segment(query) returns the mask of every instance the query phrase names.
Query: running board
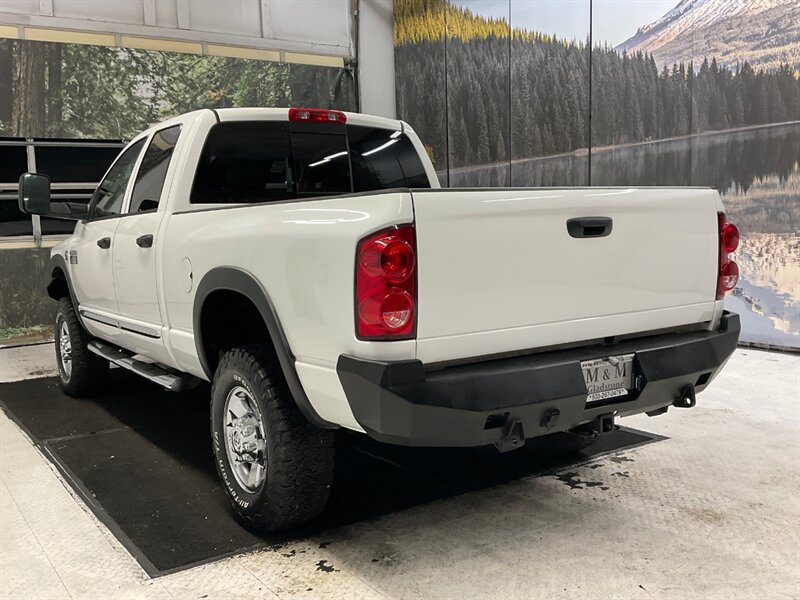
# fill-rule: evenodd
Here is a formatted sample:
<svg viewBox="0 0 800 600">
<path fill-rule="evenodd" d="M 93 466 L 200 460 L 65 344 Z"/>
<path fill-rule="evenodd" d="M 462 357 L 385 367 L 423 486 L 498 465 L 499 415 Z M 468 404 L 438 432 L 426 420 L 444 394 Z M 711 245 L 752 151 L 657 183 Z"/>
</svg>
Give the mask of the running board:
<svg viewBox="0 0 800 600">
<path fill-rule="evenodd" d="M 106 343 L 95 340 L 88 343 L 88 347 L 90 351 L 114 364 L 131 371 L 161 386 L 169 391 L 176 392 L 184 391 L 194 379 L 189 376 L 182 376 L 174 374 L 155 364 L 135 359 L 131 352 Z"/>
</svg>

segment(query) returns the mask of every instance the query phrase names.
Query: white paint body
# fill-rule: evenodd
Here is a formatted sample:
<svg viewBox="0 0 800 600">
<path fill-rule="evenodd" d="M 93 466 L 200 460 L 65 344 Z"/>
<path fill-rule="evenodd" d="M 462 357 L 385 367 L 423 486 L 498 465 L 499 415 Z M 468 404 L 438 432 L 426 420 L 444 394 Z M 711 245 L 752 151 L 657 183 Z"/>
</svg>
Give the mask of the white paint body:
<svg viewBox="0 0 800 600">
<path fill-rule="evenodd" d="M 197 284 L 213 267 L 234 266 L 253 275 L 267 292 L 286 335 L 300 381 L 315 411 L 325 420 L 359 431 L 334 368 L 339 355 L 386 360 L 418 359 L 425 363 L 474 358 L 699 323 L 716 328 L 723 304 L 715 299 L 718 254 L 717 213 L 723 209 L 716 191 L 698 188 L 563 188 L 400 191 L 252 205 L 191 205 L 189 201 L 194 174 L 206 136 L 217 119 L 211 110 L 194 112 L 155 126 L 132 141 L 150 137 L 157 131 L 178 123 L 184 126 L 171 161 L 157 212 L 126 215 L 135 174 L 130 179 L 121 217 L 77 224 L 74 235 L 52 250 L 60 255 L 78 250 L 78 264 L 66 260 L 79 305 L 108 321 L 84 320 L 89 333 L 170 367 L 206 379 L 194 344 L 193 309 Z M 416 340 L 367 342 L 356 339 L 354 319 L 354 261 L 357 242 L 372 231 L 409 222 L 417 229 L 418 319 Z M 420 140 L 406 123 L 347 112 L 347 123 L 405 131 L 420 155 L 433 189 L 440 185 Z M 614 219 L 611 236 L 580 240 L 569 236 L 564 222 L 571 217 L 604 216 Z M 218 112 L 222 121 L 287 120 L 287 109 L 226 109 Z M 134 240 L 145 233 L 155 236 L 152 248 L 139 248 Z M 103 251 L 95 244 L 101 237 L 112 237 L 111 249 Z M 121 326 L 160 333 L 158 338 L 142 336 Z"/>
</svg>

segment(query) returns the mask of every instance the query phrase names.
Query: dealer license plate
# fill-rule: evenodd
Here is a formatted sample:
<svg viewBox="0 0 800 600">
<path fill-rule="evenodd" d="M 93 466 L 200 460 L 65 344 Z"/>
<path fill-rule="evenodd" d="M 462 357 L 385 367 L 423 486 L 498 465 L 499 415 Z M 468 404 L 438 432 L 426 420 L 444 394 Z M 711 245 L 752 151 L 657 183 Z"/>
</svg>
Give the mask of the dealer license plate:
<svg viewBox="0 0 800 600">
<path fill-rule="evenodd" d="M 634 353 L 580 362 L 588 394 L 587 401 L 599 401 L 626 395 L 632 387 L 632 372 Z"/>
</svg>

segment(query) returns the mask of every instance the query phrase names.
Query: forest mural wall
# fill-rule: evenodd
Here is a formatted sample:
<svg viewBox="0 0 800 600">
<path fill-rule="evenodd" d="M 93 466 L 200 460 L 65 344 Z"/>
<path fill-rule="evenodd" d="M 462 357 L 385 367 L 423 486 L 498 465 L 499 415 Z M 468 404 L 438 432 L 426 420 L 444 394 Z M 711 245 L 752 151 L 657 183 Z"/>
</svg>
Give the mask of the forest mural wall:
<svg viewBox="0 0 800 600">
<path fill-rule="evenodd" d="M 651 1 L 557 0 L 394 0 L 397 113 L 420 133 L 445 186 L 647 185 L 704 185 L 718 188 L 731 218 L 744 232 L 737 258 L 743 270 L 740 285 L 726 303 L 743 316 L 743 340 L 785 347 L 800 347 L 800 46 L 800 5 L 790 0 L 747 0 L 732 10 L 723 0 L 657 0 Z"/>
<path fill-rule="evenodd" d="M 128 140 L 150 125 L 178 114 L 202 108 L 258 106 L 312 106 L 355 110 L 355 87 L 350 69 L 244 59 L 87 45 L 0 39 L 0 137 L 73 138 L 99 138 Z M 47 334 L 55 304 L 44 294 L 42 286 L 50 249 L 37 247 L 31 242 L 25 247 L 13 240 L 13 248 L 0 248 L 0 278 L 3 282 L 14 281 L 14 285 L 0 285 L 0 344 L 31 334 Z M 6 193 L 0 201 L 7 204 L 0 212 L 0 217 L 19 218 L 14 194 Z M 4 177 L 11 166 L 1 164 Z"/>
<path fill-rule="evenodd" d="M 309 105 L 352 110 L 355 106 L 355 90 L 350 71 L 345 69 L 245 59 L 87 45 L 0 39 L 0 135 L 28 137 L 77 137 L 129 139 L 150 125 L 175 115 L 202 108 Z"/>
</svg>

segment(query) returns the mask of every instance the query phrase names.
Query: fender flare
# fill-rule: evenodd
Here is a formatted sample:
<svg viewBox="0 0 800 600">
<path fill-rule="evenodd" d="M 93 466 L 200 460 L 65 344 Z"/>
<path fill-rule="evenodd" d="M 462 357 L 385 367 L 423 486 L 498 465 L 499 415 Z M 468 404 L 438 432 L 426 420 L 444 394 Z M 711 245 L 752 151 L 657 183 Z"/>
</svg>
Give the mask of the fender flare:
<svg viewBox="0 0 800 600">
<path fill-rule="evenodd" d="M 314 426 L 325 429 L 331 429 L 339 427 L 323 419 L 316 413 L 307 396 L 298 377 L 295 365 L 295 358 L 291 350 L 286 336 L 269 295 L 253 275 L 237 267 L 215 267 L 205 274 L 198 285 L 193 304 L 193 330 L 196 350 L 201 365 L 210 381 L 215 374 L 211 371 L 202 341 L 202 325 L 201 320 L 202 308 L 207 297 L 212 293 L 219 290 L 227 290 L 237 292 L 249 299 L 257 309 L 266 325 L 283 373 L 296 404 L 303 415 Z"/>
<path fill-rule="evenodd" d="M 76 297 L 65 258 L 61 253 L 54 253 L 51 257 L 45 275 L 45 288 L 49 297 L 57 301 L 63 296 L 59 295 L 54 289 L 54 284 L 56 279 L 53 274 L 57 268 L 63 273 L 69 296 L 79 323 L 86 330 L 79 308 L 79 303 Z"/>
</svg>

